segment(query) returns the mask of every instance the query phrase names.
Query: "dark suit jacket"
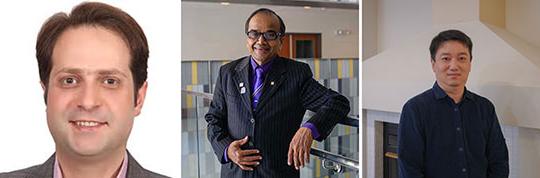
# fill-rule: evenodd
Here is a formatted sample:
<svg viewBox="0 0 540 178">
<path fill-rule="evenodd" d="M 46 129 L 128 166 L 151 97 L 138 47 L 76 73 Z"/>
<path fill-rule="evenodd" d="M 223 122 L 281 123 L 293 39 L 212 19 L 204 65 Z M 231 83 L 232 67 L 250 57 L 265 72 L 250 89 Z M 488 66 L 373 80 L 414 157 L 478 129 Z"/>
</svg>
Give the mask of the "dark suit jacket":
<svg viewBox="0 0 540 178">
<path fill-rule="evenodd" d="M 256 109 L 252 110 L 250 79 L 251 67 L 249 63 L 251 57 L 247 56 L 229 63 L 221 67 L 214 91 L 214 95 L 208 112 L 205 117 L 208 124 L 208 137 L 217 157 L 222 164 L 221 177 L 227 178 L 236 177 L 299 177 L 299 172 L 292 167 L 287 165 L 287 155 L 290 142 L 296 131 L 300 128 L 302 119 L 307 109 L 317 113 L 307 121 L 315 125 L 320 135 L 319 140 L 325 139 L 340 119 L 345 118 L 350 109 L 348 99 L 336 92 L 326 88 L 313 79 L 311 71 L 307 64 L 280 57 L 275 58 L 272 67 L 266 76 L 261 97 Z M 233 162 L 226 163 L 223 158 L 225 148 L 233 141 L 249 135 L 249 143 L 242 149 L 253 148 L 260 150 L 262 158 L 259 166 L 255 167 L 253 171 L 243 171 Z M 245 88 L 246 93 L 241 93 L 241 82 Z"/>
<path fill-rule="evenodd" d="M 45 163 L 24 169 L 19 170 L 7 173 L 0 173 L 0 178 L 53 178 L 54 167 L 55 155 L 54 153 Z M 127 178 L 167 178 L 167 176 L 160 175 L 147 170 L 137 163 L 128 151 L 128 163 Z"/>
</svg>

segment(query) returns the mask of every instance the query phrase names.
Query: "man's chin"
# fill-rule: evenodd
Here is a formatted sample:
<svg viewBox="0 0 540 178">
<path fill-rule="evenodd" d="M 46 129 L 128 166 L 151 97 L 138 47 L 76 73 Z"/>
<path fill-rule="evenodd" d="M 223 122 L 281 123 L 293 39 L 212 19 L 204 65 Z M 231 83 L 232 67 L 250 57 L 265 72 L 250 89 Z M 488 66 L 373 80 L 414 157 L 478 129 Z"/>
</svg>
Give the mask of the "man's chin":
<svg viewBox="0 0 540 178">
<path fill-rule="evenodd" d="M 253 57 L 259 62 L 263 62 L 267 61 L 269 57 L 267 56 L 269 55 L 262 55 L 254 54 Z"/>
<path fill-rule="evenodd" d="M 72 145 L 70 149 L 75 155 L 83 157 L 88 157 L 97 156 L 103 154 L 105 151 L 105 146 L 99 143 L 92 143 L 88 142 L 84 143 L 79 142 Z"/>
<path fill-rule="evenodd" d="M 465 85 L 461 82 L 453 81 L 449 82 L 446 84 L 451 87 L 460 87 Z"/>
</svg>

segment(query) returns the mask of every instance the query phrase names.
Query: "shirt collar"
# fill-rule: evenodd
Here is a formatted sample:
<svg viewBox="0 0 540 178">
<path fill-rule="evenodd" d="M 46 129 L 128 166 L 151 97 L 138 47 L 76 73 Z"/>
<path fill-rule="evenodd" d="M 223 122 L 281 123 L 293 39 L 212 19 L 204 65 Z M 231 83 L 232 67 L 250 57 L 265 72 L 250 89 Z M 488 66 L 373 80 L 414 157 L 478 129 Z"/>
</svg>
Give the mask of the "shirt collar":
<svg viewBox="0 0 540 178">
<path fill-rule="evenodd" d="M 256 62 L 254 58 L 251 55 L 250 57 L 250 63 L 253 70 L 254 70 L 258 67 L 261 67 L 263 69 L 263 73 L 267 72 L 271 67 L 272 63 L 276 60 L 274 59 L 277 58 L 277 56 L 272 58 L 268 62 L 264 64 L 259 66 Z"/>
<path fill-rule="evenodd" d="M 437 82 L 435 82 L 432 88 L 434 92 L 435 98 L 438 99 L 442 99 L 448 96 L 445 91 L 441 89 Z M 464 99 L 473 99 L 472 93 L 468 91 L 466 87 L 465 86 L 464 93 Z"/>
<path fill-rule="evenodd" d="M 127 151 L 126 151 L 121 167 L 116 178 L 127 178 L 128 160 L 128 156 Z M 61 168 L 57 159 L 57 157 L 55 157 L 54 167 L 53 178 L 63 178 L 62 172 Z"/>
</svg>

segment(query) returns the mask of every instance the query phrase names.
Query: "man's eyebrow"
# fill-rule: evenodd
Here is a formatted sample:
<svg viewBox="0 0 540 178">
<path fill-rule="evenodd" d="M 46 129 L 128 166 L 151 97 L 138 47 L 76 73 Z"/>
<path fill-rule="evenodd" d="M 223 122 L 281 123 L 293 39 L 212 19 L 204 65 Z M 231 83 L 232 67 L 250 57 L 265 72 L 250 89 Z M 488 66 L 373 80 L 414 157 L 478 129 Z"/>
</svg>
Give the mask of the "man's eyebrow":
<svg viewBox="0 0 540 178">
<path fill-rule="evenodd" d="M 444 52 L 439 55 L 441 56 L 446 55 L 450 55 L 450 53 L 448 52 Z"/>
<path fill-rule="evenodd" d="M 252 32 L 252 31 L 261 33 L 272 32 L 278 32 L 274 30 L 269 30 L 262 32 L 257 29 L 251 29 L 249 30 L 248 31 L 248 32 Z"/>
<path fill-rule="evenodd" d="M 111 69 L 109 70 L 99 70 L 96 72 L 100 75 L 120 75 L 127 78 L 128 77 L 127 74 L 126 74 L 123 72 L 117 69 Z"/>
<path fill-rule="evenodd" d="M 64 68 L 62 69 L 57 71 L 53 74 L 63 73 L 78 74 L 84 73 L 83 72 L 83 70 L 82 69 L 74 68 Z"/>
<path fill-rule="evenodd" d="M 99 75 L 120 75 L 127 78 L 128 76 L 127 74 L 117 69 L 103 69 L 105 70 L 90 71 L 90 73 L 96 73 Z M 57 71 L 53 74 L 64 73 L 77 74 L 79 75 L 85 73 L 85 71 L 81 69 L 77 68 L 64 68 L 62 69 Z"/>
</svg>

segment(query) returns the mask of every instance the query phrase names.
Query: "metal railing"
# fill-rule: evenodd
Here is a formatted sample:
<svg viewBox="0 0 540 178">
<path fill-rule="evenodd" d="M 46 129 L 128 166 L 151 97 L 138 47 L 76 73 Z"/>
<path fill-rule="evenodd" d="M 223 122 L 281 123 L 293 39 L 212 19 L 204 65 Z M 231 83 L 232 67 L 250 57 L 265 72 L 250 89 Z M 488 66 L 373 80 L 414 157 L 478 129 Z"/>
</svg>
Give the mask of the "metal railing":
<svg viewBox="0 0 540 178">
<path fill-rule="evenodd" d="M 359 171 L 359 161 L 334 153 L 332 153 L 322 149 L 312 147 L 310 153 L 312 155 L 318 157 L 322 160 L 322 167 L 329 170 L 333 171 L 337 173 L 341 173 L 343 171 L 343 167 L 346 167 L 355 171 Z M 359 126 L 359 118 L 354 116 L 347 116 L 347 118 L 342 119 L 337 123 L 340 124 L 358 128 Z M 182 89 L 183 94 L 191 95 L 201 97 L 205 99 L 212 100 L 213 98 L 213 94 L 209 93 L 194 91 L 190 90 Z"/>
</svg>

